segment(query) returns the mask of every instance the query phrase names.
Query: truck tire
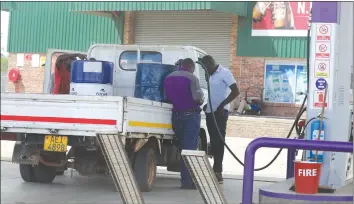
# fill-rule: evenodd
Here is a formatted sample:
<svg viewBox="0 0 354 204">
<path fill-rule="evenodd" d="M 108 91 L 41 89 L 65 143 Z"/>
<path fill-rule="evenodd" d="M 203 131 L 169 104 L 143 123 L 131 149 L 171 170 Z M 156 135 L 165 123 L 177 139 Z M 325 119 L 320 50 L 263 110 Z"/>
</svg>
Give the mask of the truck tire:
<svg viewBox="0 0 354 204">
<path fill-rule="evenodd" d="M 150 192 L 154 183 L 156 178 L 157 166 L 156 155 L 154 149 L 148 146 L 146 146 L 139 150 L 136 154 L 136 155 L 134 163 L 134 171 L 138 186 L 139 186 L 141 192 Z"/>
<path fill-rule="evenodd" d="M 34 169 L 35 168 L 31 165 L 19 164 L 21 178 L 26 182 L 35 182 Z"/>
<path fill-rule="evenodd" d="M 34 166 L 34 175 L 36 182 L 41 183 L 51 183 L 54 179 L 56 176 L 56 168 L 54 167 L 46 166 L 40 163 L 38 165 Z"/>
</svg>

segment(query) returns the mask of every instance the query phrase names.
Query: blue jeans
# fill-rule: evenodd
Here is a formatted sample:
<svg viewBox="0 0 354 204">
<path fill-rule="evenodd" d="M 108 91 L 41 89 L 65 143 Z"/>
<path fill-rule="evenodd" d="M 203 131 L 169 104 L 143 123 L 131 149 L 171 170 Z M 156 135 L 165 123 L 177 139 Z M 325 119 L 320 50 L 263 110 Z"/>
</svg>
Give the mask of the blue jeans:
<svg viewBox="0 0 354 204">
<path fill-rule="evenodd" d="M 200 129 L 201 116 L 199 112 L 173 112 L 172 117 L 172 123 L 173 129 L 178 140 L 180 145 L 181 149 L 193 150 L 197 150 L 198 145 L 198 141 Z M 190 175 L 188 170 L 185 165 L 185 164 L 182 158 L 180 162 L 181 168 L 181 182 L 182 186 L 186 186 L 189 187 L 193 185 L 193 181 Z"/>
</svg>

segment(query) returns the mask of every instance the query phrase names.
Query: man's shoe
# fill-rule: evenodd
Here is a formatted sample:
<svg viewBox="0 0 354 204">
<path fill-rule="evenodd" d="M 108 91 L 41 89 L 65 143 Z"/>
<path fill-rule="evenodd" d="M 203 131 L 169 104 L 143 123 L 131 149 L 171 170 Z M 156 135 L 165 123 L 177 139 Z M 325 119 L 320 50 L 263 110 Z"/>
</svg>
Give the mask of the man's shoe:
<svg viewBox="0 0 354 204">
<path fill-rule="evenodd" d="M 223 181 L 222 173 L 216 172 L 215 173 L 218 183 L 219 181 L 219 184 L 223 184 L 224 180 Z"/>
</svg>

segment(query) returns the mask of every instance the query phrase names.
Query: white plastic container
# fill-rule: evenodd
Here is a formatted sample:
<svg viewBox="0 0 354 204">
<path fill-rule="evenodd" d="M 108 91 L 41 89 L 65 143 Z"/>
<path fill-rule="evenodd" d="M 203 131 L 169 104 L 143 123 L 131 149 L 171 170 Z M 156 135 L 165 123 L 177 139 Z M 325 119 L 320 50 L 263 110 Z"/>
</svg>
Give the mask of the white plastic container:
<svg viewBox="0 0 354 204">
<path fill-rule="evenodd" d="M 89 96 L 112 96 L 113 94 L 113 86 L 110 84 L 105 84 L 85 83 L 71 83 L 70 86 L 70 95 Z"/>
</svg>

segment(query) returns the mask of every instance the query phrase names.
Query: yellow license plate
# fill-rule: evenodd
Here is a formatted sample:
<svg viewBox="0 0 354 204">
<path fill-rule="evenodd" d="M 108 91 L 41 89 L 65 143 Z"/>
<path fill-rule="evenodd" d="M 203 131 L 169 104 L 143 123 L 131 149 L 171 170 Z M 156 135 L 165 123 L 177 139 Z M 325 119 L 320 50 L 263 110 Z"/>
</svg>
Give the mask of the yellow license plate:
<svg viewBox="0 0 354 204">
<path fill-rule="evenodd" d="M 66 152 L 67 150 L 68 137 L 66 136 L 54 136 L 46 135 L 44 141 L 44 151 L 61 152 Z"/>
</svg>

